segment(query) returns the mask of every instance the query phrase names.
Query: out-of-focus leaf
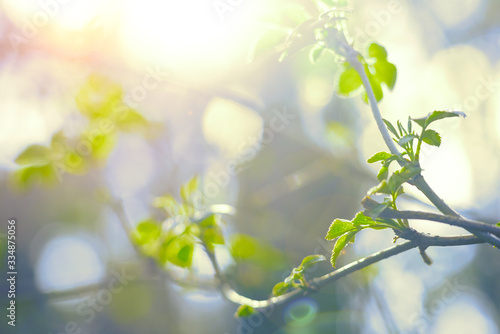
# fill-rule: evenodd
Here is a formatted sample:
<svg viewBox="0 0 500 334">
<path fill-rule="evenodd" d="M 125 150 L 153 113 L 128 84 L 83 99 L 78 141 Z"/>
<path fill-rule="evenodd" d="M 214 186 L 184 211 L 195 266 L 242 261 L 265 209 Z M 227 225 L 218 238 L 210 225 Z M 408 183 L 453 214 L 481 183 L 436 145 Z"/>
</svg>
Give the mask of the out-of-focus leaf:
<svg viewBox="0 0 500 334">
<path fill-rule="evenodd" d="M 282 252 L 271 245 L 262 242 L 250 236 L 242 234 L 237 234 L 230 237 L 229 248 L 231 254 L 236 261 L 245 261 L 261 267 L 268 268 L 275 270 L 283 266 L 284 264 L 284 256 Z"/>
<path fill-rule="evenodd" d="M 167 245 L 166 252 L 167 260 L 171 263 L 180 267 L 187 268 L 191 266 L 193 256 L 194 248 L 194 241 L 190 236 L 183 235 L 176 238 Z"/>
<path fill-rule="evenodd" d="M 27 166 L 17 170 L 14 172 L 13 176 L 15 183 L 23 189 L 26 189 L 36 184 L 45 185 L 50 185 L 56 183 L 58 179 L 56 172 L 52 163 L 47 163 L 47 164 Z"/>
<path fill-rule="evenodd" d="M 132 232 L 131 236 L 133 241 L 137 244 L 142 246 L 158 240 L 161 231 L 161 227 L 159 223 L 152 219 L 147 219 L 138 223 L 138 224 Z"/>
<path fill-rule="evenodd" d="M 255 311 L 253 307 L 246 305 L 242 305 L 240 306 L 239 306 L 235 314 L 235 317 L 247 317 L 255 313 Z"/>
<path fill-rule="evenodd" d="M 212 227 L 206 228 L 202 230 L 202 238 L 204 243 L 209 251 L 212 252 L 214 251 L 215 245 L 223 245 L 225 242 L 224 238 L 223 233 L 220 227 L 216 226 Z"/>
<path fill-rule="evenodd" d="M 391 91 L 394 87 L 396 82 L 397 74 L 397 70 L 395 65 L 387 61 L 377 61 L 373 66 L 376 72 L 375 76 L 380 83 L 385 83 Z"/>
<path fill-rule="evenodd" d="M 371 43 L 369 46 L 368 50 L 368 54 L 369 56 L 377 59 L 378 61 L 383 60 L 385 61 L 387 58 L 387 53 L 386 49 L 382 46 L 376 43 Z"/>
<path fill-rule="evenodd" d="M 50 162 L 50 149 L 44 146 L 39 145 L 31 145 L 27 147 L 24 151 L 19 154 L 15 160 L 18 165 L 22 165 L 45 164 Z"/>
<path fill-rule="evenodd" d="M 172 211 L 173 212 L 177 210 L 178 203 L 172 195 L 168 194 L 163 196 L 157 197 L 153 200 L 153 206 L 156 207 L 160 208 L 164 208 L 168 211 Z"/>
<path fill-rule="evenodd" d="M 272 290 L 272 294 L 275 296 L 279 296 L 284 294 L 290 289 L 291 285 L 291 284 L 286 283 L 282 282 L 279 282 L 274 286 Z"/>
<path fill-rule="evenodd" d="M 85 173 L 88 169 L 88 165 L 85 159 L 79 154 L 73 151 L 68 151 L 65 156 L 64 158 L 64 162 L 63 163 L 66 171 L 72 174 L 81 175 Z"/>
<path fill-rule="evenodd" d="M 108 118 L 114 111 L 116 107 L 122 99 L 123 93 L 121 86 L 102 76 L 95 74 L 90 76 L 85 84 L 76 95 L 75 99 L 77 106 L 81 113 L 93 119 L 101 118 L 103 117 Z"/>
<path fill-rule="evenodd" d="M 339 94 L 345 96 L 349 96 L 356 93 L 361 86 L 362 88 L 362 81 L 359 75 L 353 67 L 347 66 L 345 70 L 341 74 L 338 81 L 338 85 L 337 90 Z"/>
<path fill-rule="evenodd" d="M 258 240 L 247 235 L 241 234 L 236 234 L 231 239 L 231 245 L 230 250 L 233 257 L 237 259 L 247 259 L 255 255 L 259 246 Z"/>
<path fill-rule="evenodd" d="M 187 203 L 191 203 L 192 201 L 192 196 L 199 186 L 199 179 L 197 175 L 193 176 L 188 182 L 181 187 L 180 194 L 182 199 Z"/>
<path fill-rule="evenodd" d="M 106 133 L 99 131 L 91 131 L 93 130 L 87 132 L 82 135 L 81 140 L 83 142 L 89 143 L 91 148 L 91 154 L 92 158 L 98 161 L 102 161 L 106 159 L 114 148 L 117 141 L 117 137 L 115 133 Z"/>
</svg>

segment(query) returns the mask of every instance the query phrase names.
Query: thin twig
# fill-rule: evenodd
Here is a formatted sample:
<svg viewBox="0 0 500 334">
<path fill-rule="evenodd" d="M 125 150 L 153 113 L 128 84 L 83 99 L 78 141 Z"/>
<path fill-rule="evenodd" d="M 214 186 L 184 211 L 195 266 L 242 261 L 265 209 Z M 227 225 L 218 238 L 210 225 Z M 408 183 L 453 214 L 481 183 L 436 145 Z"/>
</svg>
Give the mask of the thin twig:
<svg viewBox="0 0 500 334">
<path fill-rule="evenodd" d="M 324 286 L 333 282 L 341 278 L 364 268 L 370 265 L 385 259 L 409 250 L 416 247 L 445 246 L 455 246 L 476 244 L 483 243 L 483 240 L 473 235 L 444 237 L 420 235 L 417 241 L 408 241 L 373 254 L 351 263 L 332 272 L 323 276 L 311 280 L 310 284 L 318 290 Z M 296 289 L 277 297 L 273 297 L 266 300 L 254 300 L 241 295 L 226 285 L 223 292 L 227 299 L 237 304 L 250 306 L 256 309 L 261 309 L 287 302 L 299 297 L 312 290 Z"/>
<path fill-rule="evenodd" d="M 359 53 L 352 48 L 347 51 L 348 55 L 347 60 L 360 76 L 366 91 L 370 107 L 378 128 L 382 136 L 385 143 L 389 149 L 391 153 L 399 156 L 400 152 L 395 145 L 389 133 L 381 115 L 379 108 L 370 83 L 365 71 L 364 67 L 358 59 Z"/>
<path fill-rule="evenodd" d="M 387 208 L 379 214 L 379 218 L 408 219 L 425 220 L 439 222 L 454 226 L 462 227 L 462 228 L 491 233 L 500 236 L 500 227 L 492 224 L 471 220 L 464 218 L 419 211 L 397 210 Z M 379 203 L 369 198 L 366 198 L 361 202 L 366 209 L 370 209 Z"/>
</svg>

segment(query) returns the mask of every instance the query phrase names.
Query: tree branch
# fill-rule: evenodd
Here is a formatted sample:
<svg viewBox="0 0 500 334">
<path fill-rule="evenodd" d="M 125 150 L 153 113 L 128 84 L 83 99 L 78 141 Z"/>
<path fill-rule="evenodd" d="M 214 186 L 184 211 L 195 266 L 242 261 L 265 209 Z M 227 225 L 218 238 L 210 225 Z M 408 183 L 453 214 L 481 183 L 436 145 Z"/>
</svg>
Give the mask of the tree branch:
<svg viewBox="0 0 500 334">
<path fill-rule="evenodd" d="M 477 244 L 485 242 L 474 235 L 444 237 L 419 234 L 418 241 L 408 241 L 373 254 L 351 263 L 332 272 L 323 276 L 314 279 L 309 282 L 310 285 L 319 289 L 328 284 L 377 262 L 409 250 L 416 247 L 445 246 L 455 246 Z M 283 295 L 265 300 L 254 300 L 241 295 L 226 285 L 223 288 L 223 292 L 227 299 L 237 304 L 250 306 L 256 309 L 262 309 L 270 307 L 290 301 L 312 291 L 312 290 L 295 289 Z"/>
<path fill-rule="evenodd" d="M 419 189 L 439 211 L 446 215 L 454 216 L 459 217 L 461 216 L 457 213 L 442 200 L 434 191 L 428 184 L 421 174 L 418 174 L 410 183 Z"/>
<path fill-rule="evenodd" d="M 381 134 L 386 145 L 389 149 L 391 153 L 399 156 L 400 152 L 395 145 L 389 133 L 381 115 L 379 108 L 370 83 L 365 71 L 364 67 L 358 59 L 359 54 L 352 46 L 348 46 L 347 53 L 348 55 L 347 60 L 360 76 L 366 91 L 370 107 L 378 128 Z"/>
<path fill-rule="evenodd" d="M 426 220 L 444 223 L 449 225 L 461 227 L 478 236 L 487 242 L 500 249 L 500 227 L 495 225 L 463 218 L 459 216 L 453 216 L 436 214 L 427 212 L 396 210 L 389 208 L 387 208 L 378 215 L 382 218 L 405 219 Z M 363 207 L 368 210 L 372 209 L 379 203 L 367 197 L 365 197 L 362 202 Z"/>
</svg>

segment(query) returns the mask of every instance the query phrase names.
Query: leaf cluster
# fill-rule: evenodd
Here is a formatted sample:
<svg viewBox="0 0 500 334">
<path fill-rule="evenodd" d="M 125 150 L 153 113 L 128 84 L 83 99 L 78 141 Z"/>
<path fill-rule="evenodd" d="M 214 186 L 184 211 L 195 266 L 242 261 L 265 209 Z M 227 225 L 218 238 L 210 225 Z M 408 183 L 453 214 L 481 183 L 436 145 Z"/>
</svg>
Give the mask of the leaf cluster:
<svg viewBox="0 0 500 334">
<path fill-rule="evenodd" d="M 83 130 L 76 136 L 67 136 L 63 130 L 59 131 L 53 135 L 49 145 L 34 144 L 29 146 L 16 157 L 15 161 L 20 167 L 13 175 L 15 184 L 24 189 L 36 184 L 48 185 L 56 183 L 65 173 L 79 175 L 86 173 L 91 165 L 101 164 L 105 161 L 115 146 L 120 132 L 139 132 L 144 133 L 152 125 L 137 112 L 123 102 L 123 91 L 119 85 L 104 77 L 96 75 L 91 75 L 76 96 L 75 101 L 81 115 L 85 117 L 86 124 Z"/>
</svg>

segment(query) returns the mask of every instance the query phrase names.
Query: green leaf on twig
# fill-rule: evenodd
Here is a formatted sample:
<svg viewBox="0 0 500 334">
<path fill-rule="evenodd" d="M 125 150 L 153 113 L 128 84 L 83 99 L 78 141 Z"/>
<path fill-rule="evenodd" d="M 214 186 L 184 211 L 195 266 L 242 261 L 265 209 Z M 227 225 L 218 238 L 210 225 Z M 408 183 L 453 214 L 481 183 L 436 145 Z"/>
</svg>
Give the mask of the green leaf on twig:
<svg viewBox="0 0 500 334">
<path fill-rule="evenodd" d="M 198 188 L 199 186 L 199 180 L 197 175 L 194 176 L 194 177 L 190 179 L 187 183 L 182 186 L 180 192 L 181 198 L 187 203 L 191 203 L 193 199 L 192 198 L 193 195 Z"/>
<path fill-rule="evenodd" d="M 152 219 L 147 219 L 138 223 L 138 224 L 132 232 L 132 239 L 136 244 L 140 245 L 144 245 L 148 244 L 157 240 L 160 235 L 161 228 L 160 224 Z"/>
<path fill-rule="evenodd" d="M 405 144 L 407 144 L 413 141 L 413 140 L 418 138 L 419 137 L 413 134 L 408 134 L 406 135 L 405 135 L 398 140 L 398 146 L 399 144 L 402 148 Z"/>
<path fill-rule="evenodd" d="M 399 139 L 400 137 L 394 126 L 389 121 L 385 119 L 383 119 L 384 122 L 390 132 L 394 134 L 395 137 Z"/>
<path fill-rule="evenodd" d="M 27 147 L 23 152 L 19 154 L 15 160 L 16 163 L 20 165 L 25 165 L 42 164 L 50 162 L 50 149 L 47 147 L 35 144 Z"/>
<path fill-rule="evenodd" d="M 430 145 L 437 146 L 439 147 L 441 143 L 441 136 L 436 131 L 429 129 L 423 132 L 421 137 L 423 142 L 424 142 Z"/>
<path fill-rule="evenodd" d="M 358 92 L 358 89 L 362 87 L 362 82 L 361 78 L 357 72 L 354 68 L 347 64 L 345 70 L 341 74 L 339 78 L 338 83 L 337 91 L 340 95 L 345 96 L 349 96 L 353 95 Z"/>
<path fill-rule="evenodd" d="M 379 152 L 377 153 L 367 160 L 368 163 L 373 163 L 379 161 L 385 160 L 391 157 L 392 155 L 392 154 L 385 152 Z"/>
<path fill-rule="evenodd" d="M 356 227 L 351 221 L 343 219 L 335 219 L 330 226 L 326 236 L 325 239 L 330 240 L 332 240 L 348 232 L 353 231 L 357 229 Z"/>
<path fill-rule="evenodd" d="M 255 309 L 253 307 L 246 305 L 242 305 L 240 306 L 239 306 L 235 314 L 235 317 L 247 317 L 255 313 Z"/>
<path fill-rule="evenodd" d="M 292 287 L 290 283 L 279 282 L 274 286 L 272 290 L 272 294 L 275 296 L 279 296 L 284 294 Z"/>
<path fill-rule="evenodd" d="M 332 266 L 335 267 L 336 263 L 336 261 L 341 253 L 342 251 L 349 242 L 353 241 L 357 231 L 352 231 L 344 234 L 340 237 L 337 240 L 335 244 L 332 252 L 331 261 Z"/>
<path fill-rule="evenodd" d="M 462 112 L 458 111 L 451 111 L 453 112 L 445 111 L 433 111 L 433 112 L 429 114 L 425 117 L 416 119 L 411 119 L 423 128 L 426 129 L 428 125 L 438 120 L 451 117 L 460 117 L 458 116 L 466 117 L 466 114 Z"/>
<path fill-rule="evenodd" d="M 315 264 L 326 260 L 324 256 L 322 255 L 309 255 L 304 258 L 300 266 L 301 267 L 305 269 L 309 268 Z"/>
</svg>

